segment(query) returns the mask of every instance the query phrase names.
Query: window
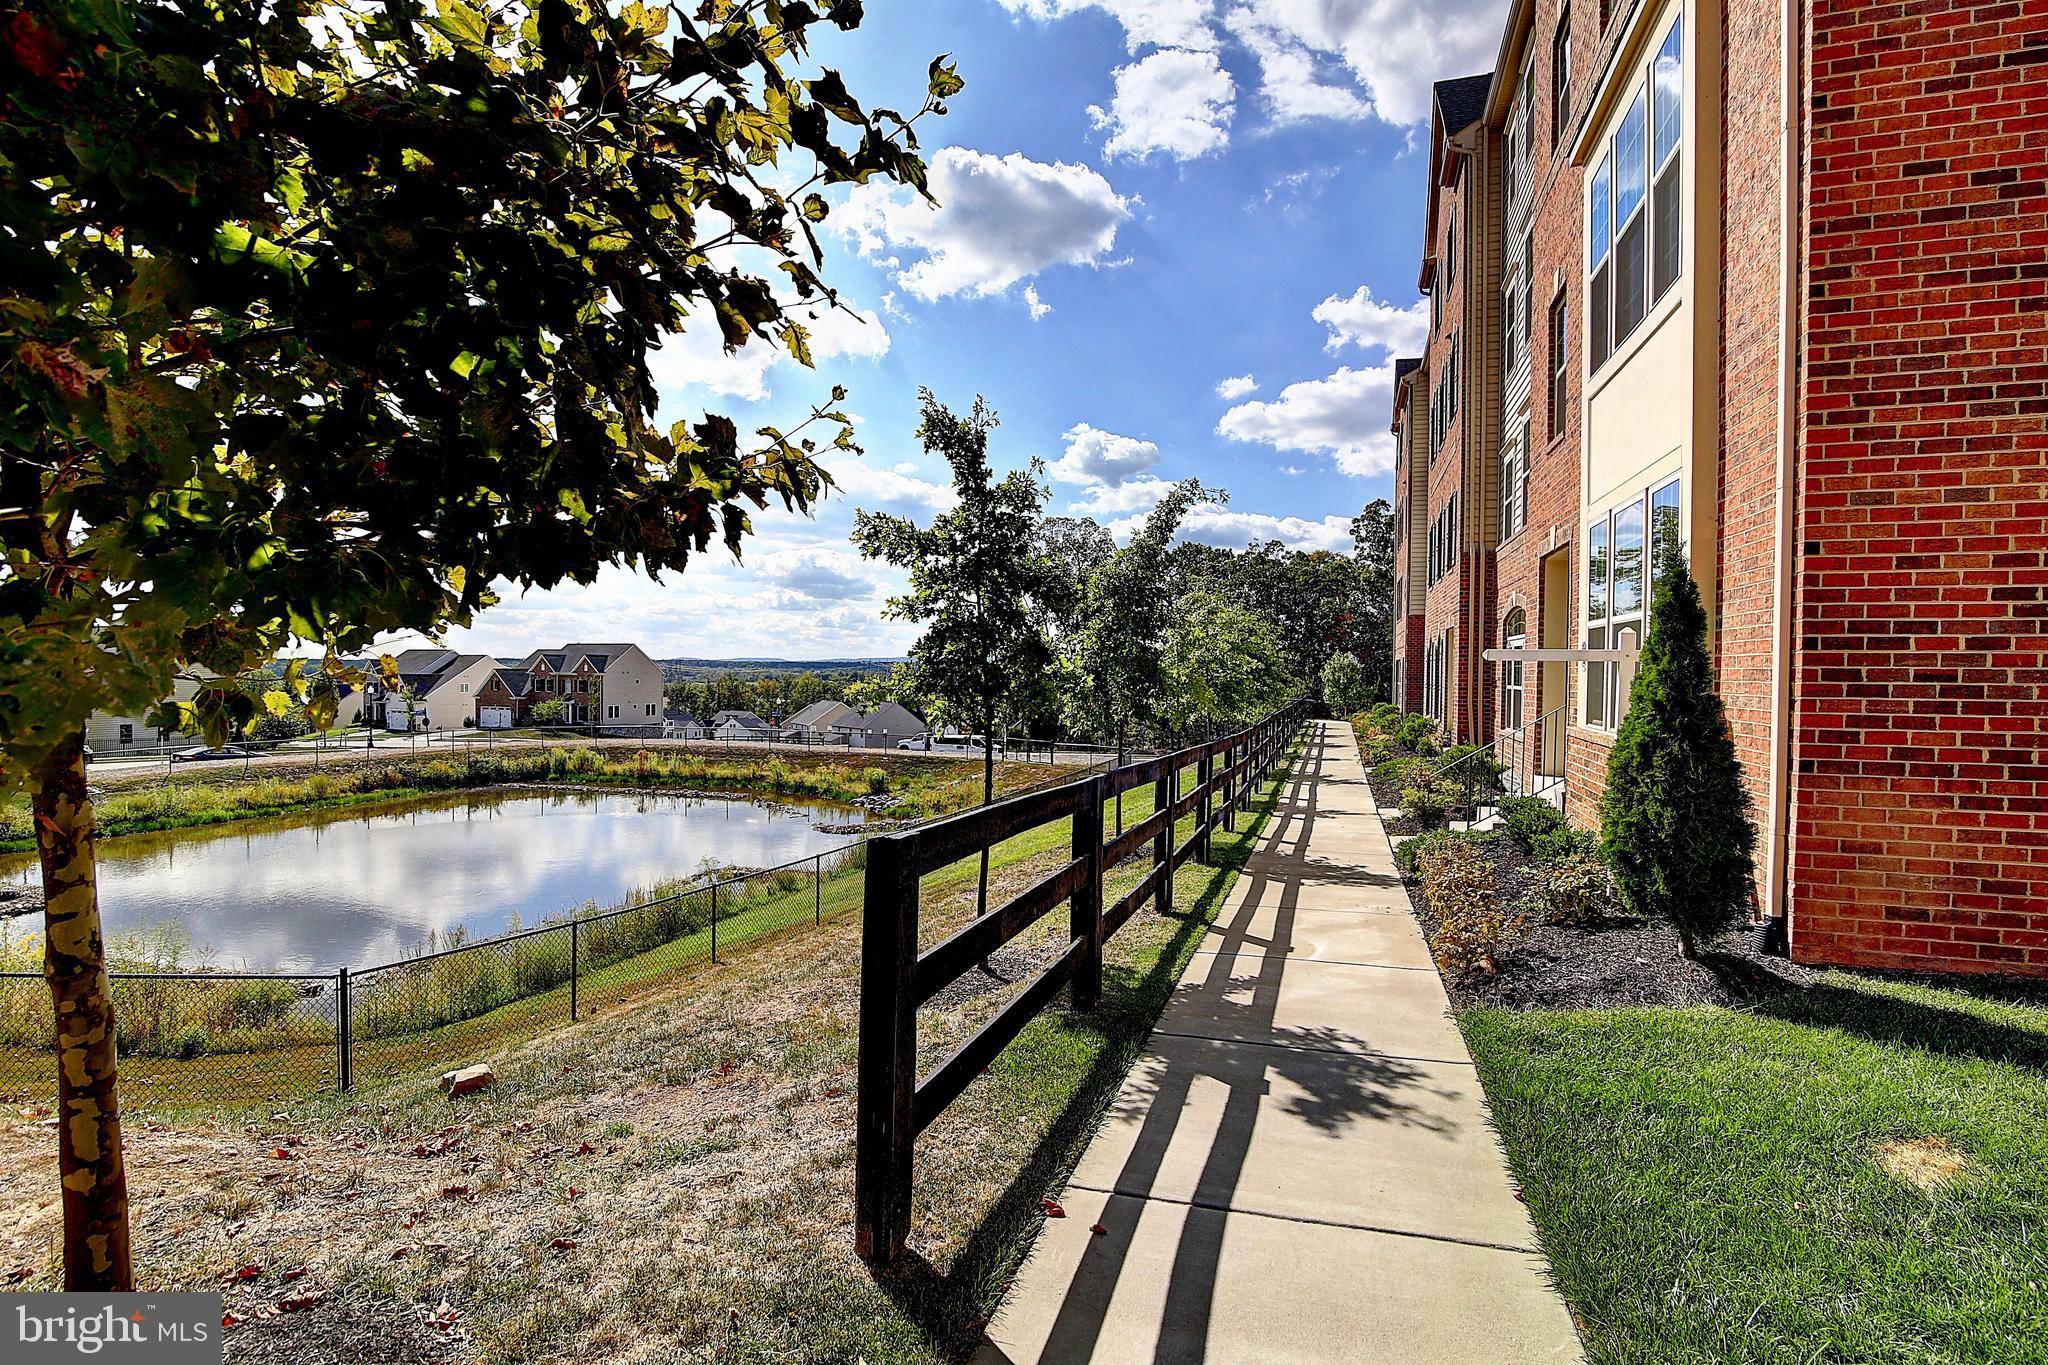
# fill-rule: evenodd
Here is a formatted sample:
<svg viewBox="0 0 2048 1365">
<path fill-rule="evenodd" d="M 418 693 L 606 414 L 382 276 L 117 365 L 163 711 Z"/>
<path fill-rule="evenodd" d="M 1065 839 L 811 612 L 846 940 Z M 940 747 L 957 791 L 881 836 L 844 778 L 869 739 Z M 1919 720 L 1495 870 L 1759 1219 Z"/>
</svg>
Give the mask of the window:
<svg viewBox="0 0 2048 1365">
<path fill-rule="evenodd" d="M 1610 353 L 1611 217 L 1612 152 L 1599 161 L 1591 177 L 1587 237 L 1589 254 L 1588 331 L 1591 348 L 1591 369 L 1597 372 Z"/>
<path fill-rule="evenodd" d="M 1525 422 L 1503 456 L 1501 474 L 1501 520 L 1500 539 L 1504 542 L 1519 534 L 1526 526 L 1530 456 L 1528 448 L 1528 430 Z"/>
<path fill-rule="evenodd" d="M 620 710 L 619 705 L 610 705 L 607 709 L 607 719 L 618 719 Z"/>
<path fill-rule="evenodd" d="M 1675 18 L 1629 99 L 1609 146 L 1590 180 L 1588 209 L 1589 355 L 1592 370 L 1598 370 L 1678 279 L 1682 264 L 1680 188 L 1683 80 L 1681 19 Z"/>
<path fill-rule="evenodd" d="M 1651 79 L 1653 118 L 1652 152 L 1654 237 L 1652 267 L 1652 300 L 1660 299 L 1678 277 L 1680 265 L 1680 233 L 1679 182 L 1682 90 L 1681 29 L 1675 19 L 1654 61 Z"/>
<path fill-rule="evenodd" d="M 118 742 L 123 745 L 134 744 L 135 730 L 133 723 L 121 723 L 119 727 Z"/>
<path fill-rule="evenodd" d="M 1501 672 L 1501 700 L 1499 728 L 1504 731 L 1519 730 L 1524 722 L 1524 664 L 1519 660 L 1503 661 Z M 1503 628 L 1503 646 L 1511 651 L 1526 647 L 1526 617 L 1522 609 L 1516 608 L 1508 613 Z"/>
<path fill-rule="evenodd" d="M 656 715 L 656 705 L 653 703 L 647 703 L 645 706 L 645 714 L 650 717 Z"/>
<path fill-rule="evenodd" d="M 1522 348 L 1525 354 L 1529 352 L 1533 338 L 1533 295 L 1535 283 L 1533 233 L 1532 228 L 1525 236 L 1522 252 L 1522 280 L 1520 290 L 1521 313 L 1520 322 Z"/>
<path fill-rule="evenodd" d="M 1525 62 L 1521 84 L 1521 136 L 1520 149 L 1525 166 L 1534 146 L 1535 74 L 1533 59 Z"/>
<path fill-rule="evenodd" d="M 1589 529 L 1586 645 L 1592 649 L 1639 648 L 1646 634 L 1651 592 L 1651 566 L 1678 552 L 1682 542 L 1680 487 L 1675 479 L 1610 510 Z M 1603 728 L 1617 728 L 1625 702 L 1622 666 L 1616 661 L 1587 661 L 1585 723 Z"/>
<path fill-rule="evenodd" d="M 1456 250 L 1457 236 L 1457 223 L 1454 208 L 1447 221 L 1445 245 L 1444 284 L 1447 289 L 1454 284 L 1457 260 Z"/>
<path fill-rule="evenodd" d="M 1549 434 L 1553 438 L 1563 435 L 1565 427 L 1566 381 L 1568 359 L 1565 291 L 1561 286 L 1550 304 L 1549 319 L 1550 380 L 1549 389 Z"/>
<path fill-rule="evenodd" d="M 1517 299 L 1517 291 L 1520 286 L 1520 279 L 1511 279 L 1502 292 L 1503 317 L 1507 320 L 1503 328 L 1503 350 L 1502 369 L 1505 374 L 1511 374 L 1515 371 L 1519 354 L 1516 321 L 1520 311 Z"/>
<path fill-rule="evenodd" d="M 1586 648 L 1601 650 L 1609 648 L 1607 623 L 1608 617 L 1609 528 L 1604 516 L 1588 530 L 1588 580 L 1586 603 Z M 1608 725 L 1606 664 L 1598 661 L 1587 661 L 1584 694 L 1584 720 L 1588 726 L 1603 727 Z"/>
<path fill-rule="evenodd" d="M 1614 247 L 1612 325 L 1616 347 L 1629 336 L 1645 316 L 1647 301 L 1645 269 L 1648 231 L 1648 211 L 1646 193 L 1646 165 L 1647 105 L 1645 92 L 1638 89 L 1624 113 L 1614 136 L 1613 216 L 1615 228 Z"/>
<path fill-rule="evenodd" d="M 1571 15 L 1568 5 L 1560 15 L 1553 39 L 1551 82 L 1552 113 L 1551 140 L 1553 148 L 1559 143 L 1570 116 L 1571 54 Z"/>
</svg>

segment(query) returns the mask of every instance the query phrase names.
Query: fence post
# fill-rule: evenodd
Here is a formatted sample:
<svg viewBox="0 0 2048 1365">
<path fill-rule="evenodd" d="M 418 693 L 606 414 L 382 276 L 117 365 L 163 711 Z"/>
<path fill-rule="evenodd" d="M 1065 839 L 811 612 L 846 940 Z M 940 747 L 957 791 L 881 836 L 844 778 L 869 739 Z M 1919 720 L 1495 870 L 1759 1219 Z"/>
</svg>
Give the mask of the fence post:
<svg viewBox="0 0 2048 1365">
<path fill-rule="evenodd" d="M 1224 759 L 1225 771 L 1223 824 L 1226 832 L 1234 832 L 1236 828 L 1236 815 L 1242 775 L 1237 769 L 1239 744 L 1234 740 L 1225 750 Z"/>
<path fill-rule="evenodd" d="M 714 881 L 711 885 L 711 960 L 715 965 L 718 961 L 718 882 Z"/>
<path fill-rule="evenodd" d="M 889 835 L 870 840 L 866 847 L 856 1105 L 856 1251 L 867 1261 L 888 1266 L 901 1255 L 907 1235 L 911 1193 L 916 1053 L 916 1015 L 911 993 L 918 948 L 918 884 L 914 861 L 914 835 Z"/>
<path fill-rule="evenodd" d="M 345 1093 L 352 1089 L 352 1007 L 349 969 L 345 967 L 337 969 L 336 982 L 338 1073 L 339 1089 Z"/>
<path fill-rule="evenodd" d="M 1197 811 L 1198 820 L 1195 832 L 1199 850 L 1196 856 L 1205 866 L 1211 863 L 1211 818 L 1213 813 L 1214 793 L 1211 786 L 1214 773 L 1214 754 L 1205 752 L 1197 764 L 1197 781 L 1199 796 Z"/>
<path fill-rule="evenodd" d="M 1083 883 L 1070 899 L 1070 938 L 1085 945 L 1071 981 L 1072 1003 L 1077 1010 L 1091 1010 L 1099 1003 L 1102 971 L 1102 890 L 1105 787 L 1111 779 L 1107 775 L 1086 779 L 1087 795 L 1083 808 L 1072 817 L 1072 856 L 1086 861 Z"/>
<path fill-rule="evenodd" d="M 571 936 L 571 964 L 570 998 L 572 1023 L 579 1015 L 580 939 L 580 918 L 572 918 L 570 922 Z"/>
<path fill-rule="evenodd" d="M 1171 913 L 1173 882 L 1172 855 L 1174 824 L 1172 816 L 1173 786 L 1173 770 L 1169 767 L 1165 775 L 1154 783 L 1154 810 L 1162 814 L 1162 829 L 1154 839 L 1153 852 L 1155 866 L 1161 869 L 1159 883 L 1155 895 L 1155 909 L 1162 914 Z"/>
<path fill-rule="evenodd" d="M 814 858 L 814 926 L 822 926 L 822 853 Z"/>
</svg>

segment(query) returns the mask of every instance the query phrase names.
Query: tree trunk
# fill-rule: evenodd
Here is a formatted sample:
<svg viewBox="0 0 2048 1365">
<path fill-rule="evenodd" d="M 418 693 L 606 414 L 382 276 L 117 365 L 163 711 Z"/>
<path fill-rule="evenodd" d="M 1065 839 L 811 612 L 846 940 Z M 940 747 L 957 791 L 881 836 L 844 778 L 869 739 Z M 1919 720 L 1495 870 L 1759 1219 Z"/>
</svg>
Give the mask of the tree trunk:
<svg viewBox="0 0 2048 1365">
<path fill-rule="evenodd" d="M 65 1231 L 65 1286 L 68 1291 L 133 1291 L 134 1285 L 128 1218 L 128 1200 L 116 1090 L 116 1031 L 97 900 L 93 815 L 86 781 L 82 729 L 53 751 L 34 770 L 32 806 L 45 893 L 46 950 L 44 972 L 54 1000 L 58 1070 L 59 1160 Z"/>
</svg>

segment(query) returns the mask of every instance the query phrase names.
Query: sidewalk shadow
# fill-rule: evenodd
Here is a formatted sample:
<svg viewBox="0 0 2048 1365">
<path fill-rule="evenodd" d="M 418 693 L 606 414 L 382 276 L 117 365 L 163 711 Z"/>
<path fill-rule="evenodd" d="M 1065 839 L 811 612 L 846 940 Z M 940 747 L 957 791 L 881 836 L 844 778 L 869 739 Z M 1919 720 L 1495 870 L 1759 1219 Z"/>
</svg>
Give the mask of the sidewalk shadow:
<svg viewBox="0 0 2048 1365">
<path fill-rule="evenodd" d="M 1233 889 L 1238 906 L 1227 922 L 1207 923 L 1207 907 L 1191 908 L 1169 951 L 1145 979 L 1124 983 L 1144 1005 L 1130 1037 L 1104 1052 L 1086 1080 L 946 1274 L 917 1258 L 886 1284 L 895 1300 L 949 1352 L 1001 1360 L 975 1316 L 1000 1293 L 1042 1213 L 1039 1201 L 1067 1177 L 1106 1105 L 1125 1084 L 1168 997 L 1199 1000 L 1208 1016 L 1233 1033 L 1267 1032 L 1282 1046 L 1254 1047 L 1191 1040 L 1179 1059 L 1160 1058 L 1109 1113 L 1112 1120 L 1143 1113 L 1135 1140 L 1111 1186 L 1118 1196 L 1144 1196 L 1154 1191 L 1198 1080 L 1224 1087 L 1223 1103 L 1191 1195 L 1196 1206 L 1230 1207 L 1252 1146 L 1261 1105 L 1279 1078 L 1295 1092 L 1285 1110 L 1320 1132 L 1342 1135 L 1366 1125 L 1400 1123 L 1447 1132 L 1453 1125 L 1424 1113 L 1413 1100 L 1431 1083 L 1420 1067 L 1400 1059 L 1339 1050 L 1354 1041 L 1331 1029 L 1274 1029 L 1285 953 L 1263 955 L 1253 971 L 1214 970 L 1205 981 L 1175 985 L 1173 968 L 1190 938 L 1208 936 L 1219 954 L 1260 943 L 1249 930 L 1268 889 L 1279 888 L 1273 942 L 1290 943 L 1300 884 L 1320 860 L 1250 859 Z M 1168 1280 L 1159 1360 L 1201 1360 L 1215 1306 L 1215 1279 L 1226 1219 L 1189 1216 L 1182 1224 Z M 1092 1238 L 1069 1282 L 1041 1360 L 1066 1362 L 1092 1359 L 1130 1249 L 1123 1234 Z M 1260 844 L 1307 840 L 1316 820 L 1316 787 L 1332 755 L 1328 736 L 1319 733 L 1307 746 L 1283 794 L 1266 807 L 1271 822 Z"/>
</svg>

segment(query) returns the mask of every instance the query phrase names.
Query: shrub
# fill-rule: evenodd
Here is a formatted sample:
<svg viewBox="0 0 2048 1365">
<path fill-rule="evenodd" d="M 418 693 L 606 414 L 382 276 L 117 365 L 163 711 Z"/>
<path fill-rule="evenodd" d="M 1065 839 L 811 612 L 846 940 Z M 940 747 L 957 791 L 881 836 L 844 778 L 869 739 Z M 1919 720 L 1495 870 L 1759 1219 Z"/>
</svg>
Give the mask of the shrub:
<svg viewBox="0 0 2048 1365">
<path fill-rule="evenodd" d="M 1463 793 L 1458 784 L 1442 778 L 1423 777 L 1402 788 L 1400 800 L 1403 813 L 1408 819 L 1426 825 L 1437 825 L 1445 819 L 1449 810 L 1462 800 Z"/>
<path fill-rule="evenodd" d="M 1547 865 L 1538 887 L 1544 918 L 1553 924 L 1582 924 L 1595 922 L 1603 917 L 1611 897 L 1611 883 L 1606 865 L 1594 854 L 1580 853 Z"/>
<path fill-rule="evenodd" d="M 1361 758 L 1368 766 L 1375 766 L 1387 760 L 1391 754 L 1392 744 L 1390 737 L 1382 733 L 1370 733 L 1361 740 Z"/>
<path fill-rule="evenodd" d="M 1533 856 L 1546 863 L 1563 861 L 1574 857 L 1600 856 L 1600 844 L 1598 838 L 1589 832 L 1566 824 L 1533 838 L 1530 850 Z"/>
<path fill-rule="evenodd" d="M 868 767 L 863 770 L 863 775 L 869 795 L 883 795 L 889 791 L 889 777 L 887 771 L 878 767 Z"/>
<path fill-rule="evenodd" d="M 1536 840 L 1566 826 L 1562 813 L 1548 802 L 1536 797 L 1506 797 L 1499 804 L 1500 828 L 1514 845 L 1526 853 L 1535 854 Z"/>
<path fill-rule="evenodd" d="M 1462 744 L 1446 747 L 1433 766 L 1444 774 L 1445 780 L 1453 782 L 1462 790 L 1469 787 L 1475 796 L 1489 796 L 1500 791 L 1505 767 L 1490 750 L 1477 745 Z"/>
<path fill-rule="evenodd" d="M 1436 722 L 1428 716 L 1412 715 L 1404 718 L 1392 731 L 1394 742 L 1399 746 L 1420 754 L 1437 754 L 1442 748 L 1441 735 Z"/>
<path fill-rule="evenodd" d="M 1381 702 L 1370 708 L 1365 714 L 1374 725 L 1384 728 L 1397 723 L 1405 716 L 1402 710 L 1392 702 Z"/>
<path fill-rule="evenodd" d="M 1697 588 L 1680 557 L 1674 554 L 1659 569 L 1649 632 L 1609 762 L 1607 786 L 1602 800 L 1602 852 L 1614 872 L 1618 897 L 1633 912 L 1666 920 L 1677 930 L 1681 953 L 1693 958 L 1700 944 L 1735 923 L 1750 903 L 1750 856 L 1755 840 L 1735 754 L 1706 646 L 1706 619 Z"/>
<path fill-rule="evenodd" d="M 1418 758 L 1405 756 L 1383 759 L 1372 768 L 1371 777 L 1375 785 L 1393 786 L 1397 789 L 1421 779 L 1428 771 L 1428 765 Z"/>
<path fill-rule="evenodd" d="M 1492 834 L 1436 829 L 1419 834 L 1396 845 L 1393 854 L 1396 864 L 1404 872 L 1411 873 L 1416 872 L 1420 858 L 1451 843 L 1482 844 L 1493 838 Z"/>
<path fill-rule="evenodd" d="M 1518 909 L 1502 908 L 1488 857 L 1468 841 L 1447 840 L 1418 858 L 1422 891 L 1437 925 L 1430 941 L 1434 959 L 1445 975 L 1493 974 L 1500 951 L 1525 931 L 1526 921 Z"/>
</svg>

